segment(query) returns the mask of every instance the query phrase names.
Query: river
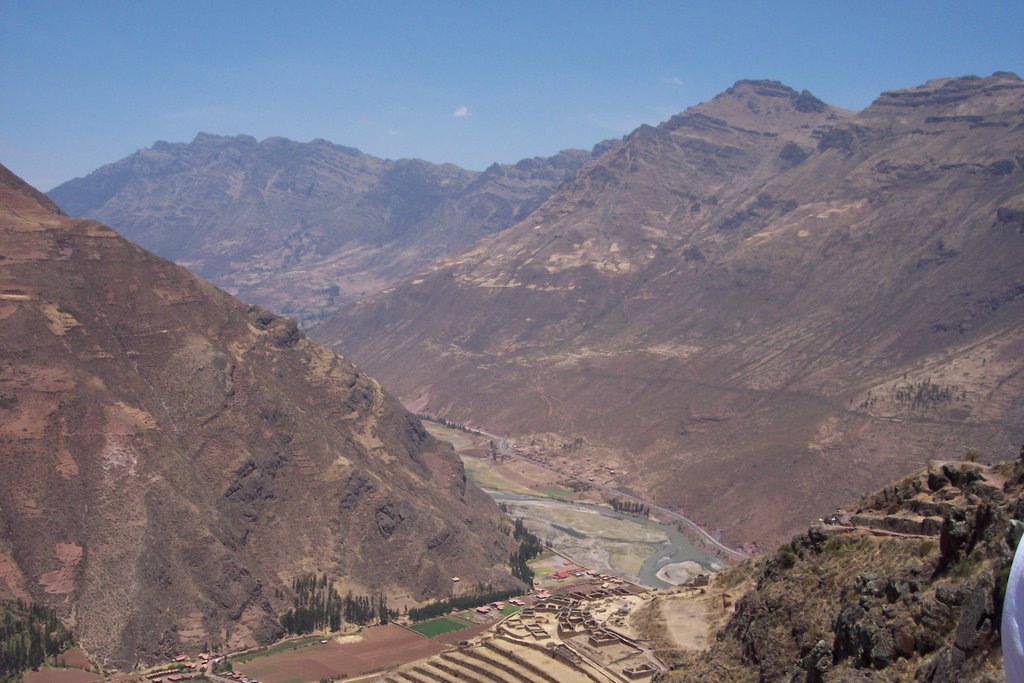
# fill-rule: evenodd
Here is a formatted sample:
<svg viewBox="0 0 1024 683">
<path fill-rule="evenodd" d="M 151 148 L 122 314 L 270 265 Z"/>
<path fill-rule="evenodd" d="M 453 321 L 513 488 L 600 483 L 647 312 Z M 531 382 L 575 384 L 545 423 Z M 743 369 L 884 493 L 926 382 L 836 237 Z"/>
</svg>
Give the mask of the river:
<svg viewBox="0 0 1024 683">
<path fill-rule="evenodd" d="M 617 512 L 604 506 L 560 500 L 549 497 L 484 489 L 497 502 L 506 506 L 513 517 L 521 517 L 529 529 L 556 549 L 590 568 L 625 577 L 642 585 L 657 588 L 673 585 L 657 575 L 665 566 L 695 563 L 703 570 L 714 571 L 721 567 L 716 558 L 696 548 L 690 540 L 675 527 L 643 517 Z M 691 565 L 691 572 L 696 571 L 698 567 Z"/>
</svg>

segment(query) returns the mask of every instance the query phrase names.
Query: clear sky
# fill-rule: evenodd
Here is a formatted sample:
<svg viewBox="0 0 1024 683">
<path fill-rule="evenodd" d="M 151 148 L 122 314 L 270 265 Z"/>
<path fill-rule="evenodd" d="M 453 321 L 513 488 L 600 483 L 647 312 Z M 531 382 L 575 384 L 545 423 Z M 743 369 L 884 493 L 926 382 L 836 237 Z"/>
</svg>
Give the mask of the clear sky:
<svg viewBox="0 0 1024 683">
<path fill-rule="evenodd" d="M 1024 0 L 800 2 L 513 1 L 411 2 L 197 1 L 0 0 L 0 161 L 43 191 L 159 141 L 190 141 L 197 132 L 282 136 L 303 141 L 322 138 L 386 158 L 417 157 L 476 169 L 618 137 L 642 123 L 657 123 L 686 107 L 708 99 L 742 78 L 774 78 L 844 108 L 863 109 L 883 90 L 916 85 L 935 77 L 1008 70 L 1024 74 Z"/>
</svg>

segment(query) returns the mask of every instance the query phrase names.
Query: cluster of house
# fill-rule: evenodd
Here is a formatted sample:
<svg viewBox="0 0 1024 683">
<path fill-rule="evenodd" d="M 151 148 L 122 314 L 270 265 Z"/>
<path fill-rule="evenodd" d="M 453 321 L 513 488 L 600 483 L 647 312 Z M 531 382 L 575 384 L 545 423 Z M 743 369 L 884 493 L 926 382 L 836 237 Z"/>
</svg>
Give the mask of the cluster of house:
<svg viewBox="0 0 1024 683">
<path fill-rule="evenodd" d="M 211 655 L 207 653 L 200 653 L 197 661 L 193 661 L 186 655 L 180 655 L 174 658 L 174 668 L 150 673 L 143 676 L 143 683 L 179 683 L 190 680 L 207 669 L 210 664 L 218 664 L 223 658 L 215 656 L 211 661 Z M 260 681 L 246 677 L 240 673 L 231 671 L 216 674 L 222 678 L 230 679 L 242 683 L 260 683 Z"/>
<path fill-rule="evenodd" d="M 506 606 L 506 601 L 495 601 L 488 605 L 484 605 L 476 608 L 475 611 L 481 614 L 489 614 L 493 608 L 499 612 L 504 610 Z M 509 604 L 522 607 L 526 605 L 526 602 L 518 598 L 511 598 L 507 600 L 508 605 Z"/>
<path fill-rule="evenodd" d="M 613 585 L 622 585 L 623 579 L 607 574 L 600 574 L 594 570 L 589 569 L 580 566 L 569 560 L 565 560 L 562 565 L 567 568 L 551 574 L 550 578 L 556 580 L 562 580 L 574 577 L 579 578 L 593 577 L 601 580 L 606 583 L 602 587 L 607 588 Z"/>
<path fill-rule="evenodd" d="M 505 606 L 505 601 L 495 601 L 488 605 L 479 606 L 474 610 L 478 613 L 483 614 L 489 614 L 492 608 L 500 611 L 504 610 Z"/>
<path fill-rule="evenodd" d="M 503 624 L 498 634 L 518 640 L 547 641 L 544 646 L 555 656 L 570 662 L 577 662 L 578 656 L 566 643 L 570 638 L 585 638 L 588 646 L 604 651 L 613 646 L 619 647 L 606 656 L 613 658 L 608 664 L 618 663 L 622 674 L 628 679 L 637 680 L 650 678 L 660 670 L 649 661 L 634 662 L 626 666 L 626 660 L 636 657 L 645 657 L 645 650 L 639 643 L 625 635 L 602 625 L 585 606 L 587 602 L 613 596 L 627 595 L 634 592 L 630 587 L 621 585 L 605 585 L 601 587 L 581 588 L 570 593 L 552 596 L 546 591 L 537 592 L 537 603 L 520 611 L 516 616 Z M 541 614 L 554 615 L 556 634 L 552 633 L 540 623 L 546 619 L 550 624 L 550 616 L 541 618 Z"/>
</svg>

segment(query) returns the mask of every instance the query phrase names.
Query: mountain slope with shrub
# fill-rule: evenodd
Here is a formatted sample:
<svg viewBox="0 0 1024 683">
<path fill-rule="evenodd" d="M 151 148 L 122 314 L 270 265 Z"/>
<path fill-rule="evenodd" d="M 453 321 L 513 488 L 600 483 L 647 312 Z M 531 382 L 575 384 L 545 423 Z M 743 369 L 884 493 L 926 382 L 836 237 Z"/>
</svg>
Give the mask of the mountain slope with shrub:
<svg viewBox="0 0 1024 683">
<path fill-rule="evenodd" d="M 97 222 L 67 218 L 53 203 L 0 166 L 0 504 L 0 598 L 26 599 L 53 609 L 91 655 L 104 664 L 125 667 L 211 646 L 233 649 L 270 641 L 283 634 L 279 618 L 292 604 L 294 579 L 313 574 L 331 576 L 338 591 L 413 603 L 449 594 L 455 573 L 467 584 L 517 585 L 507 568 L 512 533 L 494 503 L 470 481 L 449 445 L 438 442 L 373 379 L 333 352 L 306 339 L 293 321 L 240 302 L 178 266 L 150 254 Z"/>
</svg>

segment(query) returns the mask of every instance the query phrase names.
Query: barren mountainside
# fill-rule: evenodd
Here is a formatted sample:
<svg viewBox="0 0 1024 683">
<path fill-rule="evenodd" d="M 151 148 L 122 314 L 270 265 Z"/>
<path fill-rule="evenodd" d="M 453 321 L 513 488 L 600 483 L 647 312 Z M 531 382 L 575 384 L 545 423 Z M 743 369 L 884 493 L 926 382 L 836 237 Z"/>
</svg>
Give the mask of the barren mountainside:
<svg viewBox="0 0 1024 683">
<path fill-rule="evenodd" d="M 313 330 L 314 337 L 336 345 L 393 389 L 407 406 L 505 434 L 536 435 L 565 446 L 551 456 L 558 468 L 635 491 L 664 505 L 676 506 L 732 543 L 776 543 L 836 504 L 899 477 L 933 456 L 1004 453 L 1024 438 L 1024 83 L 1013 73 L 938 80 L 914 88 L 885 93 L 859 114 L 838 110 L 808 94 L 771 81 L 740 81 L 717 97 L 654 127 L 644 125 L 591 161 L 528 218 L 453 257 L 442 258 L 393 290 L 352 305 Z"/>
<path fill-rule="evenodd" d="M 259 142 L 248 136 L 225 137 L 200 134 L 189 144 L 160 143 L 53 189 L 50 194 L 69 214 L 102 221 L 142 246 L 179 263 L 247 301 L 296 317 L 303 326 L 349 301 L 379 291 L 440 256 L 450 254 L 525 217 L 590 157 L 586 151 L 568 150 L 549 158 L 525 159 L 514 165 L 494 164 L 482 173 L 416 160 L 385 160 L 321 140 L 304 143 L 271 137 Z"/>
<path fill-rule="evenodd" d="M 307 340 L 290 320 L 244 304 L 190 273 L 133 245 L 99 222 L 69 219 L 51 202 L 0 166 L 0 496 L 0 598 L 25 597 L 53 608 L 98 661 L 123 667 L 210 645 L 236 648 L 268 641 L 283 634 L 277 616 L 291 605 L 293 578 L 317 571 L 337 579 L 340 592 L 388 596 L 393 606 L 448 594 L 455 573 L 467 581 L 509 585 L 507 537 L 499 510 L 466 476 L 450 447 L 437 441 L 375 381 L 326 348 Z"/>
</svg>

